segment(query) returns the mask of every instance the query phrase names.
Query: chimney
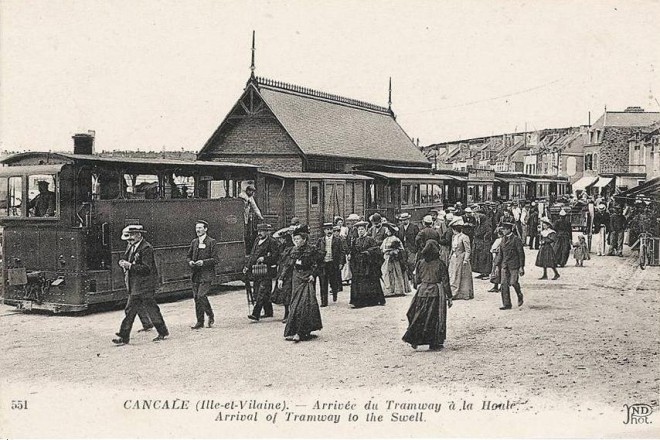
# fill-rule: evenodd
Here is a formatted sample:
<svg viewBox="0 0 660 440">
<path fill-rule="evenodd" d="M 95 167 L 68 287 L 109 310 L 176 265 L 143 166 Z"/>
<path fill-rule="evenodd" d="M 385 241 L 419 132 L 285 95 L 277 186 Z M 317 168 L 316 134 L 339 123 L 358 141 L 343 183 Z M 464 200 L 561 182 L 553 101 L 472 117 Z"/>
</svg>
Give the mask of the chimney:
<svg viewBox="0 0 660 440">
<path fill-rule="evenodd" d="M 90 130 L 88 133 L 78 133 L 72 136 L 74 143 L 74 154 L 79 154 L 90 155 L 94 154 L 94 142 L 95 132 Z"/>
<path fill-rule="evenodd" d="M 625 112 L 636 113 L 643 113 L 645 110 L 642 108 L 638 106 L 630 106 L 625 109 Z"/>
</svg>

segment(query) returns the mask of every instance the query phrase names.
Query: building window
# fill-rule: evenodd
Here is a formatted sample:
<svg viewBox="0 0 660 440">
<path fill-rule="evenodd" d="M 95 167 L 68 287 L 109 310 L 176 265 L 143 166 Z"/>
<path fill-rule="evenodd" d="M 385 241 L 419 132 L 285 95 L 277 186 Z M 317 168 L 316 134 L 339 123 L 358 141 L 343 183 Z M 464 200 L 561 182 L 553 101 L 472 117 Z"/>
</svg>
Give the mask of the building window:
<svg viewBox="0 0 660 440">
<path fill-rule="evenodd" d="M 312 184 L 311 187 L 310 198 L 310 202 L 311 206 L 315 206 L 319 205 L 319 185 L 317 184 Z"/>
</svg>

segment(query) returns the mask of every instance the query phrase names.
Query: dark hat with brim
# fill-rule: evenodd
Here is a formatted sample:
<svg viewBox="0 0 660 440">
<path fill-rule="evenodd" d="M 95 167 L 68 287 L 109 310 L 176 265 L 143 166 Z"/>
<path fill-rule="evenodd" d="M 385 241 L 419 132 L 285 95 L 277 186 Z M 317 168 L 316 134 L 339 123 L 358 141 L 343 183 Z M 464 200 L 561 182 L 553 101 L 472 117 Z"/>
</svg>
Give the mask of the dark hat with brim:
<svg viewBox="0 0 660 440">
<path fill-rule="evenodd" d="M 200 224 L 204 225 L 207 229 L 208 227 L 208 222 L 207 222 L 203 220 L 197 220 L 195 224 L 198 225 L 196 224 Z"/>
<path fill-rule="evenodd" d="M 398 232 L 399 228 L 395 225 L 391 223 L 387 222 L 383 224 L 383 226 L 389 229 L 391 233 L 395 233 Z"/>
<path fill-rule="evenodd" d="M 303 234 L 309 234 L 309 227 L 306 225 L 300 225 L 300 226 L 295 228 L 292 232 L 292 234 L 293 236 Z"/>
<path fill-rule="evenodd" d="M 503 228 L 511 229 L 512 230 L 514 228 L 514 224 L 510 222 L 506 221 L 501 223 L 500 227 Z"/>
<path fill-rule="evenodd" d="M 273 229 L 272 225 L 266 223 L 262 223 L 257 225 L 257 231 L 269 231 Z"/>
<path fill-rule="evenodd" d="M 365 227 L 365 228 L 369 226 L 369 223 L 365 221 L 360 221 L 354 224 L 355 227 Z"/>
</svg>

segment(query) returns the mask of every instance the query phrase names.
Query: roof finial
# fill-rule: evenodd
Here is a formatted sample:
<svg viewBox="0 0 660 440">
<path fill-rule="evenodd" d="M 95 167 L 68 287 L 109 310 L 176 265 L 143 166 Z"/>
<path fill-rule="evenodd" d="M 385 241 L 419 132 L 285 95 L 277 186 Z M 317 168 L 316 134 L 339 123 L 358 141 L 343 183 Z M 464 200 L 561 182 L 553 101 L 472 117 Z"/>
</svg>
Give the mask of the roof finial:
<svg viewBox="0 0 660 440">
<path fill-rule="evenodd" d="M 255 31 L 253 30 L 252 40 L 251 57 L 251 68 L 250 66 L 251 72 L 251 79 L 254 79 L 255 75 Z"/>
<path fill-rule="evenodd" d="M 392 100 L 392 80 L 390 76 L 389 81 L 389 86 L 388 105 L 388 109 L 391 113 L 392 110 L 391 108 Z"/>
</svg>

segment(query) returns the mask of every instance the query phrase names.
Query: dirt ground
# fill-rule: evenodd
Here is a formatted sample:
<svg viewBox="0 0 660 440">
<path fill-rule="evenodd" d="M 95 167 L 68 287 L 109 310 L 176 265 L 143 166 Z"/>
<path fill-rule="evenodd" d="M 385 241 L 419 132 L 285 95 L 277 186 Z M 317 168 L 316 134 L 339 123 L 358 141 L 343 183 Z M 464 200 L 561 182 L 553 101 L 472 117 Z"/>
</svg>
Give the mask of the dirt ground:
<svg viewBox="0 0 660 440">
<path fill-rule="evenodd" d="M 129 346 L 115 347 L 111 342 L 124 313 L 117 310 L 79 316 L 52 316 L 14 312 L 9 306 L 0 306 L 0 369 L 6 390 L 27 383 L 31 388 L 67 389 L 154 390 L 189 394 L 214 392 L 252 394 L 268 391 L 295 395 L 393 390 L 403 394 L 413 389 L 440 390 L 444 393 L 497 394 L 526 403 L 526 410 L 561 409 L 579 412 L 614 410 L 623 414 L 623 404 L 643 403 L 653 406 L 657 414 L 660 379 L 660 338 L 659 315 L 660 267 L 639 270 L 633 257 L 594 257 L 582 268 L 574 267 L 572 258 L 558 281 L 538 280 L 540 269 L 533 267 L 536 251 L 527 251 L 527 272 L 521 280 L 526 304 L 514 310 L 500 311 L 500 294 L 486 292 L 492 286 L 486 281 L 475 280 L 475 299 L 470 301 L 456 301 L 449 311 L 447 340 L 443 351 L 430 353 L 423 347 L 415 350 L 400 340 L 407 326 L 405 314 L 413 296 L 388 298 L 386 306 L 354 310 L 349 308 L 347 291 L 341 293 L 338 301 L 321 310 L 324 326 L 317 339 L 297 344 L 283 340 L 282 308 L 275 306 L 275 317 L 254 324 L 245 317 L 248 313 L 244 290 L 236 286 L 210 298 L 217 317 L 215 328 L 193 331 L 194 311 L 191 298 L 163 304 L 161 309 L 172 335 L 166 342 L 153 343 L 154 332 L 137 334 L 138 320 Z"/>
</svg>

